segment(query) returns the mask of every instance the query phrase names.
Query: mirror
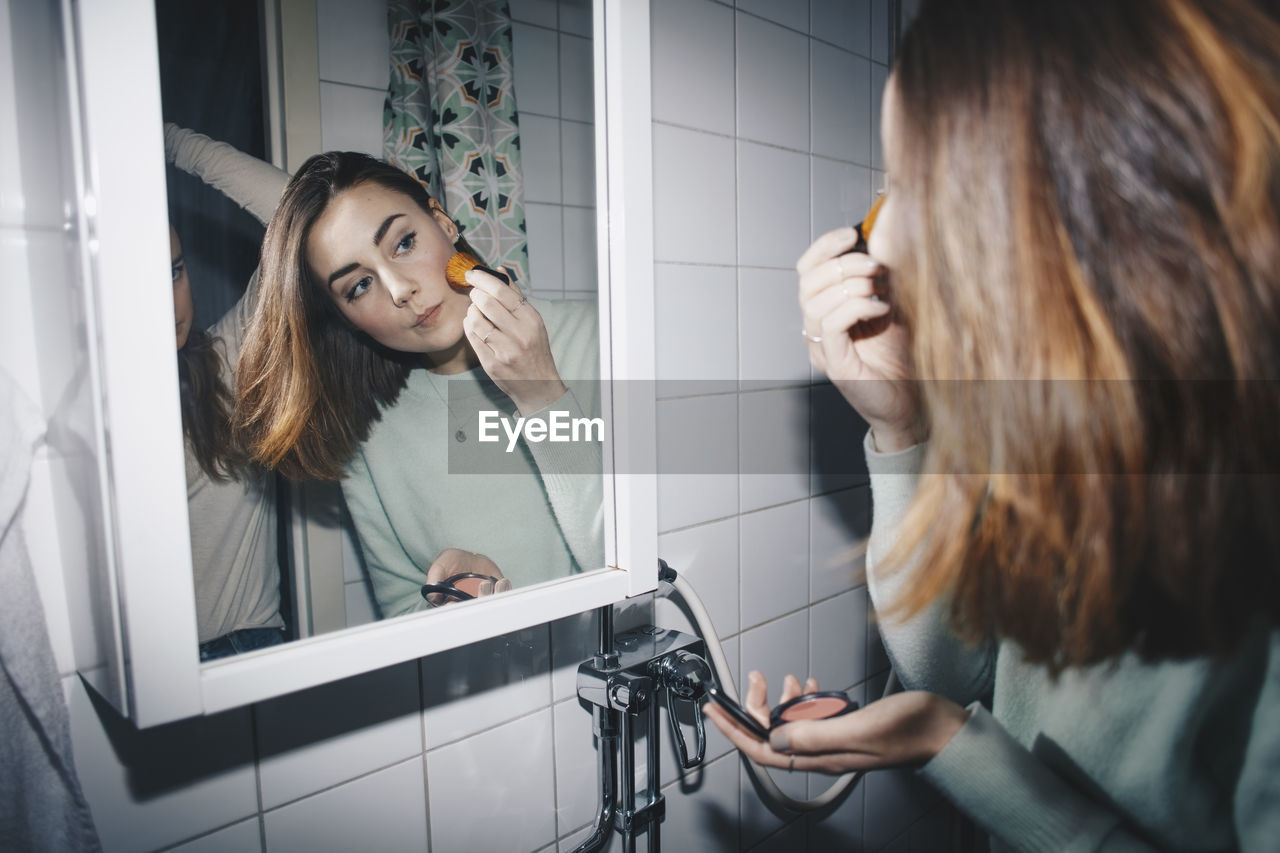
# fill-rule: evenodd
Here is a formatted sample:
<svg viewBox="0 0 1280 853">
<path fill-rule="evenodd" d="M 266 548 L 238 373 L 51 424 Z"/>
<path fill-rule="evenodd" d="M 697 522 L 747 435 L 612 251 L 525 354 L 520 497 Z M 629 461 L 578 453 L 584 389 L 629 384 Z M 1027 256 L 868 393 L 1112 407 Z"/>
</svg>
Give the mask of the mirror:
<svg viewBox="0 0 1280 853">
<path fill-rule="evenodd" d="M 250 0 L 209 7 L 172 0 L 155 0 L 163 118 L 265 160 L 286 160 L 294 171 L 306 153 L 349 147 L 413 170 L 443 202 L 487 266 L 510 266 L 545 324 L 556 369 L 570 393 L 522 428 L 516 405 L 472 360 L 463 371 L 414 362 L 405 385 L 349 461 L 342 484 L 294 483 L 250 467 L 221 472 L 198 453 L 199 441 L 223 413 L 194 394 L 201 346 L 233 361 L 243 343 L 244 289 L 256 266 L 263 227 L 242 205 L 256 185 L 238 190 L 234 173 L 209 175 L 211 167 L 173 149 L 190 143 L 170 133 L 167 178 L 175 260 L 186 275 L 193 316 L 188 342 L 179 351 L 197 620 L 202 661 L 459 602 L 494 591 L 552 581 L 604 566 L 596 255 L 591 3 L 562 2 L 548 14 L 533 5 L 470 1 L 419 10 L 435 17 L 435 27 L 417 27 L 413 18 L 389 25 L 386 8 L 365 2 L 317 3 L 313 17 Z M 274 85 L 264 69 L 272 66 L 293 80 L 317 67 L 318 101 Z"/>
<path fill-rule="evenodd" d="M 581 262 L 597 279 L 601 411 L 606 423 L 600 447 L 604 476 L 589 478 L 601 493 L 603 557 L 596 565 L 481 599 L 307 636 L 279 646 L 200 663 L 190 517 L 175 353 L 174 307 L 157 41 L 154 0 L 120 0 L 108 5 L 66 0 L 74 157 L 75 233 L 88 325 L 105 550 L 92 611 L 94 645 L 104 664 L 80 669 L 87 682 L 140 728 L 232 708 L 549 622 L 650 591 L 657 585 L 653 309 L 653 231 L 649 11 L 645 0 L 594 0 L 591 6 L 591 73 L 594 207 L 526 201 L 556 209 L 559 227 L 546 242 L 560 248 L 561 274 L 571 272 L 562 248 L 571 241 L 565 223 L 574 215 L 600 236 L 593 263 Z M 310 570 L 289 580 L 314 587 L 316 563 L 331 563 L 343 548 L 315 519 L 309 489 L 290 493 L 299 503 L 280 539 Z M 270 59 L 265 76 L 280 75 L 281 87 L 267 89 L 267 128 L 280 115 L 284 144 L 274 134 L 265 142 L 273 161 L 293 163 L 305 129 L 326 104 L 317 93 L 310 120 L 272 101 L 277 91 L 289 98 L 297 81 Z M 530 215 L 530 299 L 546 304 L 572 304 L 568 288 L 541 289 L 536 221 Z M 294 12 L 341 4 L 266 0 L 264 33 Z M 565 162 L 564 135 L 559 136 L 558 163 Z M 525 3 L 524 8 L 547 11 L 549 4 Z M 313 95 L 323 74 L 312 69 Z M 467 476 L 502 477 L 502 470 Z"/>
</svg>

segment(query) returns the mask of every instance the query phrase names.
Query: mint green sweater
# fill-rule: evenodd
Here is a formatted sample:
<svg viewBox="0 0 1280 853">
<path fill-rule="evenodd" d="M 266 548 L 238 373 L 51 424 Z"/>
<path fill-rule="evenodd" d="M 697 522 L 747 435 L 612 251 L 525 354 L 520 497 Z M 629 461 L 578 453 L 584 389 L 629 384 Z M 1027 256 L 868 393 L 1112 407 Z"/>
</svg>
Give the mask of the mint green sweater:
<svg viewBox="0 0 1280 853">
<path fill-rule="evenodd" d="M 451 547 L 482 554 L 493 560 L 516 588 L 603 566 L 603 489 L 601 444 L 593 440 L 564 443 L 520 440 L 508 454 L 508 438 L 502 427 L 497 427 L 498 442 L 479 442 L 479 411 L 501 411 L 515 425 L 515 405 L 478 368 L 450 377 L 419 368 L 411 371 L 408 384 L 361 445 L 342 485 L 383 617 L 391 617 L 426 607 L 420 592 L 428 568 L 441 551 Z M 557 368 L 570 390 L 543 411 L 565 412 L 568 419 L 599 416 L 599 349 L 596 302 L 552 302 L 531 298 L 528 303 L 543 316 Z M 460 428 L 466 441 L 455 440 Z"/>
<path fill-rule="evenodd" d="M 942 604 L 904 623 L 885 622 L 880 629 L 895 669 L 906 688 L 930 690 L 969 706 L 970 718 L 953 740 L 919 772 L 994 837 L 995 846 L 1030 851 L 1143 850 L 1147 849 L 1280 851 L 1280 631 L 1260 626 L 1228 661 L 1197 659 L 1148 664 L 1129 654 L 1114 663 L 1069 670 L 1054 681 L 1044 668 L 1024 662 L 1014 642 L 991 642 L 975 648 L 962 645 L 951 631 Z M 890 454 L 876 452 L 868 435 L 865 445 L 875 510 L 867 561 L 869 591 L 878 608 L 890 603 L 909 580 L 910 568 L 883 577 L 875 568 L 893 543 L 893 530 L 911 502 L 924 455 L 923 445 Z M 992 696 L 990 713 L 977 700 Z"/>
</svg>

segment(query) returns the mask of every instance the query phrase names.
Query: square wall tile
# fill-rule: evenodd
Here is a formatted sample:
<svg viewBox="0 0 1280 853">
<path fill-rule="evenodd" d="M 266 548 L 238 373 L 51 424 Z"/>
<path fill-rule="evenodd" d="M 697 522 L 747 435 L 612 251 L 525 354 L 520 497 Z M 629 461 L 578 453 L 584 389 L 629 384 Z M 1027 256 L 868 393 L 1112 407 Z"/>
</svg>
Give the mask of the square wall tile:
<svg viewBox="0 0 1280 853">
<path fill-rule="evenodd" d="M 79 678 L 68 679 L 68 707 L 75 766 L 104 850 L 149 850 L 173 845 L 258 814 L 258 797 L 253 758 L 253 738 L 248 708 L 139 730 L 89 690 Z"/>
<path fill-rule="evenodd" d="M 735 0 L 738 9 L 775 22 L 791 29 L 807 33 L 809 25 L 809 12 L 806 2 L 778 2 L 778 0 Z"/>
<path fill-rule="evenodd" d="M 797 818 L 788 818 L 790 822 L 752 849 L 752 853 L 792 853 L 792 851 L 816 849 L 810 846 L 808 840 L 808 822 L 802 817 Z"/>
<path fill-rule="evenodd" d="M 593 35 L 592 8 L 592 0 L 559 0 L 559 28 L 564 32 L 588 38 Z"/>
<path fill-rule="evenodd" d="M 876 62 L 888 65 L 890 60 L 892 31 L 892 26 L 889 0 L 871 0 L 871 56 Z"/>
<path fill-rule="evenodd" d="M 169 849 L 167 853 L 262 853 L 263 849 L 260 822 L 257 817 L 241 822 Z"/>
<path fill-rule="evenodd" d="M 814 494 L 829 492 L 867 484 L 869 480 L 863 448 L 863 441 L 868 429 L 867 425 L 832 384 L 819 384 L 811 387 L 811 489 Z"/>
<path fill-rule="evenodd" d="M 521 115 L 521 167 L 524 173 L 525 195 L 526 202 L 560 203 L 562 198 L 561 141 L 561 122 L 557 119 L 535 114 Z"/>
<path fill-rule="evenodd" d="M 532 203 L 527 203 L 525 207 L 529 262 L 529 287 L 539 293 L 559 293 L 563 291 L 564 279 L 564 231 L 562 217 L 563 208 L 559 205 Z"/>
<path fill-rule="evenodd" d="M 736 853 L 740 850 L 738 830 L 739 804 L 739 761 L 736 754 L 716 759 L 703 766 L 697 774 L 697 781 L 691 790 L 680 784 L 670 784 L 661 791 L 666 799 L 666 817 L 661 826 L 662 849 L 671 853 Z"/>
<path fill-rule="evenodd" d="M 860 779 L 832 810 L 823 810 L 820 816 L 811 814 L 808 819 L 810 849 L 816 851 L 839 850 L 860 851 L 864 849 L 861 845 L 863 832 L 864 802 L 864 785 Z M 810 799 L 819 796 L 835 781 L 833 777 L 825 777 L 818 774 L 810 774 Z M 940 853 L 936 848 L 927 848 L 921 853 Z M 858 691 L 850 691 L 853 696 Z"/>
<path fill-rule="evenodd" d="M 739 470 L 740 474 L 740 509 L 744 512 L 803 499 L 808 496 L 808 388 L 788 389 L 743 393 L 739 402 L 740 422 Z M 807 566 L 807 537 L 806 533 L 806 562 Z"/>
<path fill-rule="evenodd" d="M 865 788 L 865 811 L 863 841 L 864 847 L 869 850 L 880 850 L 908 829 L 924 812 L 924 799 L 918 788 L 914 770 L 910 768 L 871 771 L 864 776 L 862 784 Z"/>
<path fill-rule="evenodd" d="M 705 387 L 699 380 L 719 380 L 719 390 L 731 390 L 736 387 L 737 367 L 737 294 L 733 268 L 659 263 L 654 265 L 656 329 L 656 366 L 660 396 L 688 396 Z"/>
<path fill-rule="evenodd" d="M 510 0 L 509 5 L 510 13 L 513 21 L 531 23 L 555 29 L 557 25 L 557 0 Z"/>
<path fill-rule="evenodd" d="M 729 135 L 734 134 L 734 13 L 732 9 L 706 0 L 654 0 L 652 7 L 652 101 L 653 119 Z"/>
<path fill-rule="evenodd" d="M 389 766 L 423 751 L 418 680 L 415 662 L 409 662 L 259 703 L 255 708 L 263 809 L 271 809 L 363 774 Z"/>
<path fill-rule="evenodd" d="M 387 28 L 387 4 L 378 0 L 316 0 L 319 75 L 322 80 L 385 90 L 389 82 L 390 44 Z"/>
<path fill-rule="evenodd" d="M 598 290 L 599 268 L 596 243 L 596 212 L 594 208 L 566 206 L 563 211 L 564 235 L 564 284 L 566 289 L 580 293 L 590 293 Z"/>
<path fill-rule="evenodd" d="M 522 124 L 526 116 L 534 114 L 550 117 L 560 117 L 559 54 L 559 34 L 554 30 L 522 23 L 513 23 L 513 67 L 516 102 Z"/>
<path fill-rule="evenodd" d="M 348 150 L 361 152 L 376 158 L 383 157 L 383 137 L 382 120 L 385 91 L 328 82 L 320 82 L 321 133 L 324 150 Z"/>
<path fill-rule="evenodd" d="M 739 631 L 739 552 L 738 517 L 724 520 L 661 535 L 658 540 L 658 554 L 693 587 L 705 607 L 717 634 L 722 637 L 734 635 Z M 690 627 L 681 614 L 677 616 L 679 609 L 669 598 L 661 597 L 656 601 L 656 615 L 663 626 L 689 631 Z"/>
<path fill-rule="evenodd" d="M 811 131 L 811 149 L 813 153 L 865 165 L 871 163 L 871 60 L 815 41 L 811 47 L 812 76 Z"/>
<path fill-rule="evenodd" d="M 844 690 L 864 680 L 867 612 L 867 594 L 864 586 L 814 604 L 810 612 L 810 673 L 824 690 Z"/>
<path fill-rule="evenodd" d="M 809 850 L 803 834 L 806 828 L 804 819 L 785 812 L 782 818 L 764 803 L 751 781 L 747 768 L 740 763 L 740 839 L 743 850 L 763 850 L 772 853 L 794 850 Z M 808 778 L 810 774 L 769 768 L 768 772 L 779 789 L 791 798 L 804 799 L 807 795 Z M 787 835 L 781 835 L 778 842 L 773 839 L 781 833 L 791 831 L 798 826 L 801 834 L 799 840 Z"/>
<path fill-rule="evenodd" d="M 736 63 L 737 76 L 736 97 L 739 137 L 801 151 L 809 151 L 809 39 L 803 34 L 740 12 L 737 16 Z M 773 3 L 777 8 L 799 5 Z"/>
<path fill-rule="evenodd" d="M 428 749 L 473 735 L 493 726 L 547 706 L 551 703 L 549 630 L 545 624 L 421 658 L 425 738 Z"/>
<path fill-rule="evenodd" d="M 856 225 L 863 220 L 875 195 L 873 188 L 873 172 L 866 167 L 820 157 L 812 157 L 811 165 L 812 240 L 837 228 Z"/>
<path fill-rule="evenodd" d="M 534 851 L 555 840 L 556 830 L 552 712 L 549 708 L 427 754 L 430 813 L 438 818 L 431 823 L 431 853 L 468 853 L 481 850 Z"/>
<path fill-rule="evenodd" d="M 655 213 L 654 252 L 656 261 L 730 265 L 736 262 L 736 235 L 735 220 L 737 184 L 735 174 L 735 147 L 732 139 L 655 123 L 653 130 L 654 207 Z"/>
<path fill-rule="evenodd" d="M 559 36 L 560 54 L 560 116 L 565 119 L 589 123 L 594 121 L 594 72 L 592 45 L 591 39 L 563 33 Z"/>
<path fill-rule="evenodd" d="M 793 667 L 807 666 L 807 610 L 800 610 L 809 604 L 808 581 L 808 500 L 743 515 L 740 520 L 741 552 L 741 623 L 744 631 L 769 622 L 762 630 L 775 628 L 779 623 L 770 621 L 799 610 L 804 619 L 804 633 L 800 651 L 791 657 Z M 764 664 L 754 663 L 744 639 L 744 665 L 764 670 Z M 778 690 L 781 684 L 770 676 L 771 688 Z M 798 630 L 794 619 L 788 617 L 780 621 L 791 623 Z M 745 674 L 739 683 L 745 692 Z M 797 670 L 796 675 L 803 681 L 803 673 Z"/>
<path fill-rule="evenodd" d="M 871 0 L 810 0 L 810 32 L 812 36 L 866 57 L 870 57 L 870 12 Z"/>
<path fill-rule="evenodd" d="M 811 602 L 817 602 L 848 591 L 865 583 L 865 544 L 870 528 L 870 490 L 867 485 L 813 497 L 810 503 L 810 588 Z"/>
<path fill-rule="evenodd" d="M 801 334 L 802 317 L 798 302 L 798 279 L 794 270 L 742 268 L 738 276 L 739 298 L 739 318 L 740 378 L 745 388 L 755 388 L 809 383 L 809 357 Z"/>
<path fill-rule="evenodd" d="M 740 141 L 738 145 L 738 261 L 740 265 L 778 268 L 794 272 L 796 262 L 810 243 L 809 157 L 801 153 Z"/>
<path fill-rule="evenodd" d="M 737 685 L 740 694 L 745 694 L 748 683 L 747 674 L 753 670 L 760 671 L 768 683 L 768 704 L 776 706 L 784 677 L 788 674 L 794 675 L 803 683 L 809 671 L 808 651 L 809 609 L 803 609 L 765 624 L 744 631 L 739 637 L 740 659 Z"/>
<path fill-rule="evenodd" d="M 596 205 L 595 180 L 595 124 L 567 120 L 562 120 L 560 130 L 562 182 L 563 188 L 561 196 L 565 204 L 592 207 Z"/>
<path fill-rule="evenodd" d="M 426 809 L 425 782 L 422 758 L 415 758 L 351 781 L 276 810 L 266 812 L 263 817 L 267 849 L 273 853 L 343 853 L 374 848 L 382 850 L 427 850 L 428 818 Z"/>
<path fill-rule="evenodd" d="M 599 796 L 598 761 L 598 741 L 593 732 L 593 712 L 587 703 L 574 699 L 553 705 L 556 802 L 556 825 L 560 831 L 590 823 L 597 814 Z"/>
<path fill-rule="evenodd" d="M 734 515 L 738 513 L 738 489 L 737 474 L 738 452 L 737 399 L 733 394 L 720 396 L 667 400 L 660 400 L 657 405 L 658 521 L 659 533 Z"/>
</svg>

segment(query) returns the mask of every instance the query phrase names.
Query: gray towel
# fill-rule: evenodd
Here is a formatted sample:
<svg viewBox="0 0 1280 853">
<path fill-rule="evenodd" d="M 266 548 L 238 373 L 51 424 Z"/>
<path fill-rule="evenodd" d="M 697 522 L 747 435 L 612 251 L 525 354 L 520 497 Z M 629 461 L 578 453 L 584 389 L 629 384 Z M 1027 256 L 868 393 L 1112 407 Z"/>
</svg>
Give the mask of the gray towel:
<svg viewBox="0 0 1280 853">
<path fill-rule="evenodd" d="M 39 411 L 4 370 L 0 371 L 0 614 L 0 851 L 99 851 L 101 846 L 73 764 L 69 717 L 23 535 L 20 512 L 26 495 L 33 455 L 44 433 Z"/>
</svg>

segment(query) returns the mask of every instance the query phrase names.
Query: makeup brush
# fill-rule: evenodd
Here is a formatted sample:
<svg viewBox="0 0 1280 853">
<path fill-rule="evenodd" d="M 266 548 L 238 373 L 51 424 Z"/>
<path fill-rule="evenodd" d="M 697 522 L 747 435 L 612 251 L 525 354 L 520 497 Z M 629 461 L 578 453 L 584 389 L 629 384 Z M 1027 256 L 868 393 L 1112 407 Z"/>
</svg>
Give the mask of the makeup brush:
<svg viewBox="0 0 1280 853">
<path fill-rule="evenodd" d="M 465 279 L 467 272 L 473 269 L 477 269 L 492 275 L 502 280 L 505 284 L 511 284 L 506 274 L 484 266 L 475 256 L 465 252 L 455 252 L 449 259 L 446 265 L 446 278 L 449 284 L 455 287 L 464 289 L 472 286 Z"/>
<path fill-rule="evenodd" d="M 867 243 L 886 195 L 882 193 L 877 197 L 861 223 L 856 226 L 859 238 L 854 248 L 855 252 L 868 253 Z"/>
</svg>

